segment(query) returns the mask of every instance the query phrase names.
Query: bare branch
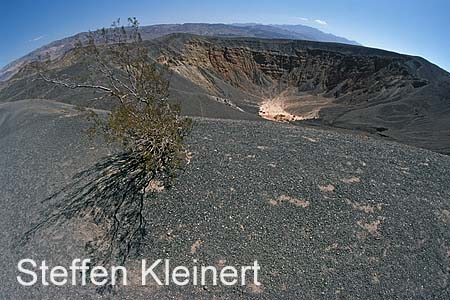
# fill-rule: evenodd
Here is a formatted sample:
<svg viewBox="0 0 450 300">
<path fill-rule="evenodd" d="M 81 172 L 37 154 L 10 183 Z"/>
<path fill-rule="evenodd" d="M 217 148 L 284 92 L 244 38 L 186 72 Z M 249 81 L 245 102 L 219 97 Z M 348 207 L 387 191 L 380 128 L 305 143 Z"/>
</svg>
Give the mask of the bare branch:
<svg viewBox="0 0 450 300">
<path fill-rule="evenodd" d="M 86 88 L 95 89 L 107 92 L 113 94 L 113 90 L 104 86 L 100 85 L 80 84 L 69 83 L 59 80 L 51 79 L 47 77 L 42 74 L 40 74 L 41 78 L 42 79 L 47 82 L 63 86 L 64 87 L 72 89 L 82 88 Z"/>
</svg>

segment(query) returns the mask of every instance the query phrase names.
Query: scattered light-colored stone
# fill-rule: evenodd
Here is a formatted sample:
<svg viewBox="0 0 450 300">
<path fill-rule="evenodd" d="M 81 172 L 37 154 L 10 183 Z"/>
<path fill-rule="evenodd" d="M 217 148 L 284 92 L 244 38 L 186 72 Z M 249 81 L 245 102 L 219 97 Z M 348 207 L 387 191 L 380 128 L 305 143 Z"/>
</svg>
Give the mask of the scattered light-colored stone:
<svg viewBox="0 0 450 300">
<path fill-rule="evenodd" d="M 318 140 L 310 137 L 304 136 L 302 136 L 303 138 L 309 141 L 314 143 L 318 142 Z"/>
<path fill-rule="evenodd" d="M 361 181 L 359 177 L 349 177 L 351 178 L 345 178 L 340 180 L 343 182 L 349 184 L 356 183 L 360 183 Z"/>
<path fill-rule="evenodd" d="M 193 254 L 195 254 L 198 250 L 202 244 L 203 243 L 202 240 L 199 239 L 197 240 L 192 244 L 190 253 Z"/>
<path fill-rule="evenodd" d="M 145 192 L 148 193 L 152 192 L 161 193 L 165 188 L 162 181 L 154 179 L 152 180 L 151 180 L 145 189 Z"/>
<path fill-rule="evenodd" d="M 335 189 L 336 188 L 332 185 L 330 184 L 325 186 L 319 185 L 319 187 L 320 191 L 325 192 L 333 192 Z"/>
<path fill-rule="evenodd" d="M 381 221 L 382 220 L 378 219 L 374 221 L 369 223 L 365 223 L 362 221 L 358 221 L 357 223 L 360 227 L 364 229 L 369 233 L 373 235 L 379 235 L 379 227 L 381 223 Z"/>
<path fill-rule="evenodd" d="M 374 213 L 376 209 L 379 210 L 383 209 L 381 204 L 376 204 L 378 205 L 374 206 L 367 204 L 362 204 L 355 202 L 353 202 L 349 199 L 345 199 L 345 202 L 349 205 L 351 205 L 353 209 L 362 211 L 366 213 Z"/>
<path fill-rule="evenodd" d="M 261 294 L 263 292 L 264 288 L 262 284 L 258 285 L 255 284 L 255 283 L 251 283 L 247 285 L 248 291 L 252 294 Z"/>
<path fill-rule="evenodd" d="M 298 207 L 307 208 L 310 204 L 310 202 L 306 200 L 297 198 L 294 198 L 286 195 L 282 195 L 275 199 L 269 199 L 269 204 L 275 206 L 279 205 L 283 203 L 288 203 L 294 205 Z"/>
</svg>

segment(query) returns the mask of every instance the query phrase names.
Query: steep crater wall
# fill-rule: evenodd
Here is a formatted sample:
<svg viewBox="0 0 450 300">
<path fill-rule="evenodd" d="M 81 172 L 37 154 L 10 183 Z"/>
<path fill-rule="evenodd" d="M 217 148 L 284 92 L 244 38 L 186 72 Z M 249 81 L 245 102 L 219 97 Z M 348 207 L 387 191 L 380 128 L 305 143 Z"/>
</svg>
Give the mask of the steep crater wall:
<svg viewBox="0 0 450 300">
<path fill-rule="evenodd" d="M 166 62 L 175 70 L 185 69 L 183 75 L 188 75 L 204 79 L 205 86 L 214 86 L 213 79 L 220 79 L 234 86 L 265 98 L 272 93 L 294 88 L 297 92 L 322 93 L 327 97 L 339 98 L 346 94 L 357 92 L 368 94 L 374 94 L 388 88 L 411 88 L 420 87 L 429 83 L 415 74 L 421 64 L 406 56 L 380 56 L 376 55 L 368 56 L 354 55 L 327 50 L 302 48 L 298 49 L 294 45 L 289 54 L 279 50 L 253 48 L 243 45 L 225 46 L 203 41 L 192 41 L 184 45 L 184 49 L 178 53 L 163 52 L 160 59 Z"/>
</svg>

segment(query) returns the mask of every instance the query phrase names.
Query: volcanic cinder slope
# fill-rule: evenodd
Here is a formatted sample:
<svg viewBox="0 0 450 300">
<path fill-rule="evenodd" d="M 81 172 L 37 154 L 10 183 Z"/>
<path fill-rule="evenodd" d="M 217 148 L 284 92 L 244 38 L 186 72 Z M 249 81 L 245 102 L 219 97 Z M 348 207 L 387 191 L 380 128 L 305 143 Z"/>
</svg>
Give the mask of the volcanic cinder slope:
<svg viewBox="0 0 450 300">
<path fill-rule="evenodd" d="M 187 169 L 180 174 L 174 187 L 157 195 L 148 218 L 151 222 L 150 237 L 140 255 L 127 263 L 132 284 L 105 298 L 112 299 L 420 299 L 449 299 L 450 235 L 450 157 L 433 152 L 372 138 L 264 121 L 222 120 L 196 118 L 194 130 L 188 142 L 193 157 Z M 89 140 L 80 130 L 88 126 L 77 110 L 66 104 L 41 100 L 29 100 L 0 104 L 0 242 L 0 282 L 0 299 L 96 299 L 100 297 L 92 286 L 22 287 L 16 281 L 16 264 L 22 258 L 45 259 L 49 265 L 68 265 L 72 259 L 86 256 L 83 246 L 93 238 L 98 229 L 92 220 L 73 220 L 64 226 L 53 227 L 38 234 L 24 247 L 14 247 L 26 230 L 30 228 L 48 204 L 39 202 L 59 188 L 71 182 L 71 176 L 114 150 L 105 146 L 100 140 Z M 192 265 L 193 258 L 204 264 L 247 265 L 257 258 L 262 266 L 261 287 L 249 286 L 195 288 L 191 287 L 139 286 L 137 261 L 141 259 L 170 258 L 178 264 Z"/>
<path fill-rule="evenodd" d="M 208 37 L 177 33 L 149 40 L 146 44 L 153 59 L 158 63 L 167 65 L 173 71 L 171 93 L 174 100 L 181 102 L 184 113 L 188 115 L 230 119 L 253 119 L 264 118 L 277 121 L 290 121 L 334 128 L 340 128 L 372 133 L 385 138 L 446 154 L 450 153 L 450 74 L 421 58 L 361 46 L 294 40 L 248 38 L 228 38 Z M 52 99 L 69 103 L 108 108 L 108 103 L 93 103 L 88 100 L 96 96 L 87 92 L 69 91 L 37 81 L 25 68 L 0 87 L 0 100 L 9 101 L 30 98 Z M 79 63 L 71 51 L 54 61 L 53 67 L 61 75 L 77 78 L 82 78 L 87 75 L 86 67 Z"/>
</svg>

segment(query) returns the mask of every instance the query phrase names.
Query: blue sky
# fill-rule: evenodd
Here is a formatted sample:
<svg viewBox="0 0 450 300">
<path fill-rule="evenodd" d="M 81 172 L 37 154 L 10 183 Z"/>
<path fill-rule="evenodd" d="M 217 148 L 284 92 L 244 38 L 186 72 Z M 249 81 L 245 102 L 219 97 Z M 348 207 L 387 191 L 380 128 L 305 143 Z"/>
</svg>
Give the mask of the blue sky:
<svg viewBox="0 0 450 300">
<path fill-rule="evenodd" d="M 36 0 L 32 1 L 10 0 L 0 0 L 0 34 L 1 38 L 0 57 L 0 67 L 49 42 L 80 32 L 107 26 L 118 17 L 125 19 L 129 16 L 136 16 L 143 25 L 162 23 L 204 22 L 213 23 L 251 22 L 287 24 L 303 24 L 312 26 L 328 32 L 355 40 L 367 46 L 393 50 L 398 52 L 422 56 L 450 71 L 450 1 L 440 0 L 414 1 L 402 1 L 387 0 L 369 1 L 344 0 L 336 1 L 266 0 L 250 1 L 239 0 L 209 1 L 180 1 L 176 0 L 154 1 L 77 0 L 55 1 Z"/>
</svg>

